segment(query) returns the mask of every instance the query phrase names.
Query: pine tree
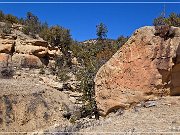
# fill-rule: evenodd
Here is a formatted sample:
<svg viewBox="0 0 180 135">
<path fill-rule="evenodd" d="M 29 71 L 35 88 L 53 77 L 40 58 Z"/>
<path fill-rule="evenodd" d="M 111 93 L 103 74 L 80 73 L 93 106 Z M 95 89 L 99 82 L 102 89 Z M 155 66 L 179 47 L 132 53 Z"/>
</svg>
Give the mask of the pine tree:
<svg viewBox="0 0 180 135">
<path fill-rule="evenodd" d="M 108 30 L 105 24 L 101 23 L 100 24 L 96 26 L 96 35 L 97 35 L 99 40 L 101 40 L 107 37 L 107 34 Z"/>
</svg>

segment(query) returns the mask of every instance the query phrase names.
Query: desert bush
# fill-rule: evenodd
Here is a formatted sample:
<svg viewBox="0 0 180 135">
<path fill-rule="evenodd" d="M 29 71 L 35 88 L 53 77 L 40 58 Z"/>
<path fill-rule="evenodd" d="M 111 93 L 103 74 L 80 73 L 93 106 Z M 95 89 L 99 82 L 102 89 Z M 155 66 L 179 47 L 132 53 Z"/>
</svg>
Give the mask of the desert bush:
<svg viewBox="0 0 180 135">
<path fill-rule="evenodd" d="M 162 16 L 162 15 L 158 17 L 153 20 L 153 25 L 156 26 L 167 25 L 171 26 L 180 27 L 180 14 L 172 13 L 167 17 Z"/>
<path fill-rule="evenodd" d="M 14 23 L 18 23 L 18 18 L 10 14 L 6 14 L 8 15 L 5 15 L 5 21 L 12 24 Z"/>
<path fill-rule="evenodd" d="M 6 78 L 4 79 L 12 78 L 14 74 L 14 72 L 13 67 L 9 64 L 5 62 L 1 62 L 0 65 L 0 78 Z"/>
<path fill-rule="evenodd" d="M 99 115 L 98 112 L 95 100 L 95 91 L 94 86 L 95 84 L 94 79 L 97 72 L 102 65 L 107 62 L 118 49 L 127 41 L 128 37 L 124 37 L 122 36 L 116 40 L 107 40 L 109 39 L 103 40 L 99 40 L 94 44 L 82 44 L 75 42 L 70 46 L 70 48 L 73 53 L 78 59 L 82 66 L 82 67 L 77 69 L 75 73 L 78 80 L 81 81 L 80 90 L 79 88 L 80 92 L 83 92 L 83 95 L 82 100 L 84 103 L 83 107 L 81 109 L 81 117 L 85 117 L 95 115 L 97 119 Z"/>
<path fill-rule="evenodd" d="M 4 27 L 2 28 L 0 29 L 2 29 L 2 33 L 5 34 L 11 34 L 12 28 L 11 30 L 12 25 L 10 23 L 6 23 Z"/>
<path fill-rule="evenodd" d="M 0 21 L 4 21 L 5 17 L 4 13 L 2 13 L 4 12 L 0 10 Z"/>
<path fill-rule="evenodd" d="M 66 81 L 71 78 L 67 75 L 69 72 L 69 68 L 61 68 L 63 69 L 59 69 L 57 73 L 58 78 L 62 81 Z"/>
<path fill-rule="evenodd" d="M 31 37 L 36 38 L 36 35 L 39 34 L 41 28 L 41 24 L 37 16 L 34 15 L 30 12 L 28 12 L 26 16 L 26 17 L 25 21 L 24 19 L 25 25 L 23 29 L 23 32 L 28 35 L 33 36 Z"/>
<path fill-rule="evenodd" d="M 0 73 L 2 74 L 0 74 L 1 78 L 12 78 L 14 73 L 13 69 L 11 68 L 13 67 L 4 67 L 6 68 L 1 68 L 1 69 Z"/>
<path fill-rule="evenodd" d="M 105 24 L 101 23 L 97 25 L 96 28 L 96 35 L 97 35 L 99 40 L 101 40 L 107 37 L 108 30 Z"/>
<path fill-rule="evenodd" d="M 168 35 L 170 30 L 170 26 L 168 25 L 163 25 L 159 26 L 155 26 L 155 31 L 156 29 L 155 35 L 159 36 L 163 38 L 168 38 Z"/>
</svg>

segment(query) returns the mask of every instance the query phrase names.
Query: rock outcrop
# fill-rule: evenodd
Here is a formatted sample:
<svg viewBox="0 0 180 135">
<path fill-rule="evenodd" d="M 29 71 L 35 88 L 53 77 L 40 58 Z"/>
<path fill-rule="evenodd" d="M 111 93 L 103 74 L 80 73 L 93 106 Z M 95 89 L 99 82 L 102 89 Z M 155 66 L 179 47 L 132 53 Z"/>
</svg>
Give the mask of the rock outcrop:
<svg viewBox="0 0 180 135">
<path fill-rule="evenodd" d="M 41 67 L 45 65 L 47 66 L 49 64 L 49 60 L 53 61 L 55 56 L 62 56 L 62 53 L 59 48 L 50 46 L 47 42 L 40 38 L 36 39 L 34 39 L 23 33 L 18 29 L 20 29 L 18 25 L 12 25 L 12 33 L 10 34 L 1 34 L 0 37 L 0 56 L 1 62 L 7 63 L 8 62 L 4 59 L 5 55 L 9 55 L 10 57 L 10 61 L 12 58 L 12 64 L 13 62 L 14 66 L 21 67 L 28 67 L 26 66 L 33 67 Z M 2 61 L 3 59 L 5 60 L 3 61 Z"/>
<path fill-rule="evenodd" d="M 167 94 L 176 95 L 180 95 L 180 28 L 171 27 L 165 36 L 163 37 L 156 33 L 155 27 L 146 26 L 136 30 L 130 38 L 110 60 L 106 64 L 101 67 L 96 76 L 95 81 L 95 93 L 97 104 L 99 110 L 102 115 L 106 115 L 110 112 L 115 109 L 122 108 L 127 108 L 143 100 L 147 100 L 156 96 L 169 95 Z"/>
</svg>

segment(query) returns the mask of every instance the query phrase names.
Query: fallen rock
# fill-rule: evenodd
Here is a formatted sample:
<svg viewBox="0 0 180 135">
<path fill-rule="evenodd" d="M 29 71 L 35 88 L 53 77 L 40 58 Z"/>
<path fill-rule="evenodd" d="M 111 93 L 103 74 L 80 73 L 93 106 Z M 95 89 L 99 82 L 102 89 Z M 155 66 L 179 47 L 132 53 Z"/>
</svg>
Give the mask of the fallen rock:
<svg viewBox="0 0 180 135">
<path fill-rule="evenodd" d="M 76 57 L 74 57 L 75 58 L 72 58 L 71 62 L 73 63 L 71 64 L 78 65 L 79 65 L 79 63 Z"/>
<path fill-rule="evenodd" d="M 155 27 L 146 26 L 139 29 L 134 32 L 134 33 L 129 39 L 106 64 L 101 67 L 98 72 L 95 79 L 95 93 L 97 104 L 99 110 L 101 115 L 106 115 L 115 108 L 126 108 L 141 101 L 151 99 L 155 96 L 170 95 L 180 95 L 180 60 L 179 62 L 180 54 L 180 35 L 179 37 L 180 28 L 171 27 L 173 30 L 173 36 L 164 38 L 155 35 Z"/>
<path fill-rule="evenodd" d="M 83 95 L 83 93 L 75 92 L 71 92 L 70 91 L 69 96 L 74 97 L 82 97 Z"/>
</svg>

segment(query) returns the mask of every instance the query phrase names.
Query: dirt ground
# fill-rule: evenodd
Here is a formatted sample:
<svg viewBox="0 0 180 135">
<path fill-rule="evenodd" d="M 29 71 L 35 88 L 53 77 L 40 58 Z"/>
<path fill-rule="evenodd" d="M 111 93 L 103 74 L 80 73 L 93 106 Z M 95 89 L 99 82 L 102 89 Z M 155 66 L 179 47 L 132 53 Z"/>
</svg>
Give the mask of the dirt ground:
<svg viewBox="0 0 180 135">
<path fill-rule="evenodd" d="M 162 97 L 153 102 L 153 105 L 148 107 L 139 107 L 137 106 L 128 110 L 126 110 L 121 116 L 118 112 L 114 114 L 110 114 L 107 118 L 102 118 L 96 123 L 100 123 L 94 126 L 81 130 L 81 132 L 85 132 L 83 134 L 89 133 L 90 134 L 134 134 L 180 134 L 180 97 Z"/>
<path fill-rule="evenodd" d="M 10 79 L 0 79 L 0 130 L 0 134 L 6 132 L 32 132 L 47 128 L 50 126 L 57 124 L 64 124 L 68 122 L 67 119 L 63 118 L 63 113 L 67 108 L 64 107 L 69 106 L 72 104 L 69 100 L 68 95 L 62 92 L 52 88 L 40 83 L 38 75 L 39 74 L 35 75 L 31 74 L 21 73 L 21 75 Z"/>
</svg>

